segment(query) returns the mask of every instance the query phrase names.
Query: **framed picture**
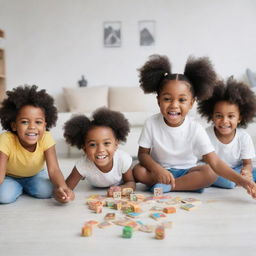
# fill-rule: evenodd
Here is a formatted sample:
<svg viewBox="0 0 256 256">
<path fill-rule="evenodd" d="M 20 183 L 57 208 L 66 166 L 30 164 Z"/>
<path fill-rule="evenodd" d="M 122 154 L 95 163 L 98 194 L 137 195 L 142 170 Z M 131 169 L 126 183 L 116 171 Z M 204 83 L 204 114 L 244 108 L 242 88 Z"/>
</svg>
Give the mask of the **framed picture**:
<svg viewBox="0 0 256 256">
<path fill-rule="evenodd" d="M 151 20 L 142 20 L 144 21 L 139 21 L 138 25 L 139 27 L 139 31 L 140 45 L 143 46 L 151 46 L 155 45 L 155 21 Z"/>
<path fill-rule="evenodd" d="M 117 21 L 113 22 L 104 22 L 104 37 L 103 35 L 104 45 L 106 47 L 121 47 L 121 22 Z"/>
</svg>

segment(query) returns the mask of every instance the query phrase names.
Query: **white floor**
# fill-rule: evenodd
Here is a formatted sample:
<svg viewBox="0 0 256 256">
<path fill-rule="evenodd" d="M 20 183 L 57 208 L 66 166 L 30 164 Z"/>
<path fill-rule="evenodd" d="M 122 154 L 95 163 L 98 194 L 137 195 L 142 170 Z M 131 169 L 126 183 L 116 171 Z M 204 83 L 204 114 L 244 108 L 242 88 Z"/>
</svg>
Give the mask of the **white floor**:
<svg viewBox="0 0 256 256">
<path fill-rule="evenodd" d="M 76 256 L 85 255 L 104 255 L 121 256 L 129 255 L 133 256 L 142 255 L 167 255 L 175 256 L 180 255 L 189 256 L 212 255 L 225 256 L 244 255 L 248 256 L 256 254 L 256 201 L 250 198 L 244 190 L 238 187 L 233 190 L 228 190 L 213 188 L 207 188 L 203 194 L 191 193 L 170 193 L 170 195 L 183 197 L 196 197 L 203 202 L 195 211 L 189 212 L 179 209 L 167 218 L 175 223 L 172 229 L 166 231 L 166 238 L 162 240 L 155 240 L 153 234 L 135 231 L 131 239 L 125 239 L 121 237 L 123 227 L 115 226 L 104 229 L 95 228 L 92 237 L 80 237 L 80 231 L 84 222 L 91 219 L 102 220 L 104 215 L 92 213 L 85 204 L 86 198 L 89 194 L 105 194 L 104 190 L 93 190 L 84 182 L 80 182 L 76 190 L 76 200 L 66 205 L 60 205 L 52 199 L 46 200 L 34 199 L 24 195 L 13 204 L 7 205 L 0 205 L 0 256 L 7 256 L 22 255 L 27 256 L 59 256 L 72 255 Z M 74 160 L 61 159 L 60 164 L 65 175 L 70 171 Z M 149 192 L 145 192 L 145 187 L 140 184 L 137 190 L 149 196 Z"/>
</svg>

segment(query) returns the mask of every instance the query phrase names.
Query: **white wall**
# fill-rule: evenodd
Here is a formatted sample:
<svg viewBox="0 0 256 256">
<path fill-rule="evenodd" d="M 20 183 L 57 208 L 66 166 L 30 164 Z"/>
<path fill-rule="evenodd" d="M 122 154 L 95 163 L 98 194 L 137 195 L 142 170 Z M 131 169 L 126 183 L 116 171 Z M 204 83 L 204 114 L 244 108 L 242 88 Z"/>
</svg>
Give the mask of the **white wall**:
<svg viewBox="0 0 256 256">
<path fill-rule="evenodd" d="M 155 53 L 165 54 L 169 56 L 173 65 L 174 72 L 183 72 L 184 64 L 188 55 L 202 56 L 206 55 L 210 57 L 220 75 L 225 78 L 232 74 L 239 79 L 243 78 L 247 67 L 256 70 L 256 28 L 256 1 L 251 0 L 109 0 L 15 0 L 0 0 L 0 28 L 5 30 L 6 36 L 5 44 L 6 54 L 7 86 L 8 90 L 20 84 L 36 84 L 43 88 L 56 97 L 60 94 L 63 86 L 77 86 L 77 81 L 83 73 L 88 80 L 88 85 L 138 86 L 138 77 L 136 69 L 142 65 L 150 54 Z M 103 21 L 122 21 L 122 48 L 103 48 Z M 139 47 L 138 26 L 138 20 L 156 20 L 156 45 L 149 47 Z"/>
</svg>

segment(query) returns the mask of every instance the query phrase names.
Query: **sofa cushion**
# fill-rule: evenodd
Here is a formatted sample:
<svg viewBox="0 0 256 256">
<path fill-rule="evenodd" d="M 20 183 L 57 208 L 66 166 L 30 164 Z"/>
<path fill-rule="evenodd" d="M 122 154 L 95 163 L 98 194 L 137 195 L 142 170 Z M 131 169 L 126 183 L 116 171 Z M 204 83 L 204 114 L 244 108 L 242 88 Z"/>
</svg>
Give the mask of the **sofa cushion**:
<svg viewBox="0 0 256 256">
<path fill-rule="evenodd" d="M 112 110 L 124 112 L 155 112 L 159 111 L 155 94 L 144 94 L 144 93 L 140 87 L 110 87 L 109 90 L 109 108 Z"/>
<path fill-rule="evenodd" d="M 67 87 L 63 88 L 64 94 L 65 97 L 68 105 L 68 110 L 71 112 L 89 112 L 93 111 L 99 107 L 108 106 L 108 87 L 98 87 L 96 86 L 94 87 L 71 88 Z"/>
</svg>

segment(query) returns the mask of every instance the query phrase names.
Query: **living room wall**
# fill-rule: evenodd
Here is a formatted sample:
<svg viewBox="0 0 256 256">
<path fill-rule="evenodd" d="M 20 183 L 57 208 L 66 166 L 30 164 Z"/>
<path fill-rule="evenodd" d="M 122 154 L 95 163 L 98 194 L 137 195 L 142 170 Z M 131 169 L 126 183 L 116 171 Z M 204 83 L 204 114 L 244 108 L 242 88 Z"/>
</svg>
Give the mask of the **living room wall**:
<svg viewBox="0 0 256 256">
<path fill-rule="evenodd" d="M 244 77 L 246 67 L 256 71 L 256 32 L 255 28 L 256 20 L 256 0 L 216 0 L 212 1 L 198 0 L 107 0 L 43 0 L 0 0 L 0 28 L 4 30 L 6 35 L 5 43 L 6 56 L 7 90 L 21 84 L 36 84 L 46 89 L 58 99 L 63 87 L 75 87 L 83 73 L 88 81 L 88 86 L 106 85 L 117 86 L 138 86 L 138 78 L 136 69 L 142 65 L 150 54 L 157 53 L 168 55 L 173 63 L 173 72 L 183 72 L 184 64 L 188 55 L 202 56 L 206 55 L 210 57 L 220 75 L 225 78 L 231 74 L 240 79 Z M 103 46 L 103 21 L 121 21 L 122 47 L 107 48 Z M 154 46 L 139 46 L 138 22 L 142 20 L 156 20 L 156 41 Z"/>
</svg>

